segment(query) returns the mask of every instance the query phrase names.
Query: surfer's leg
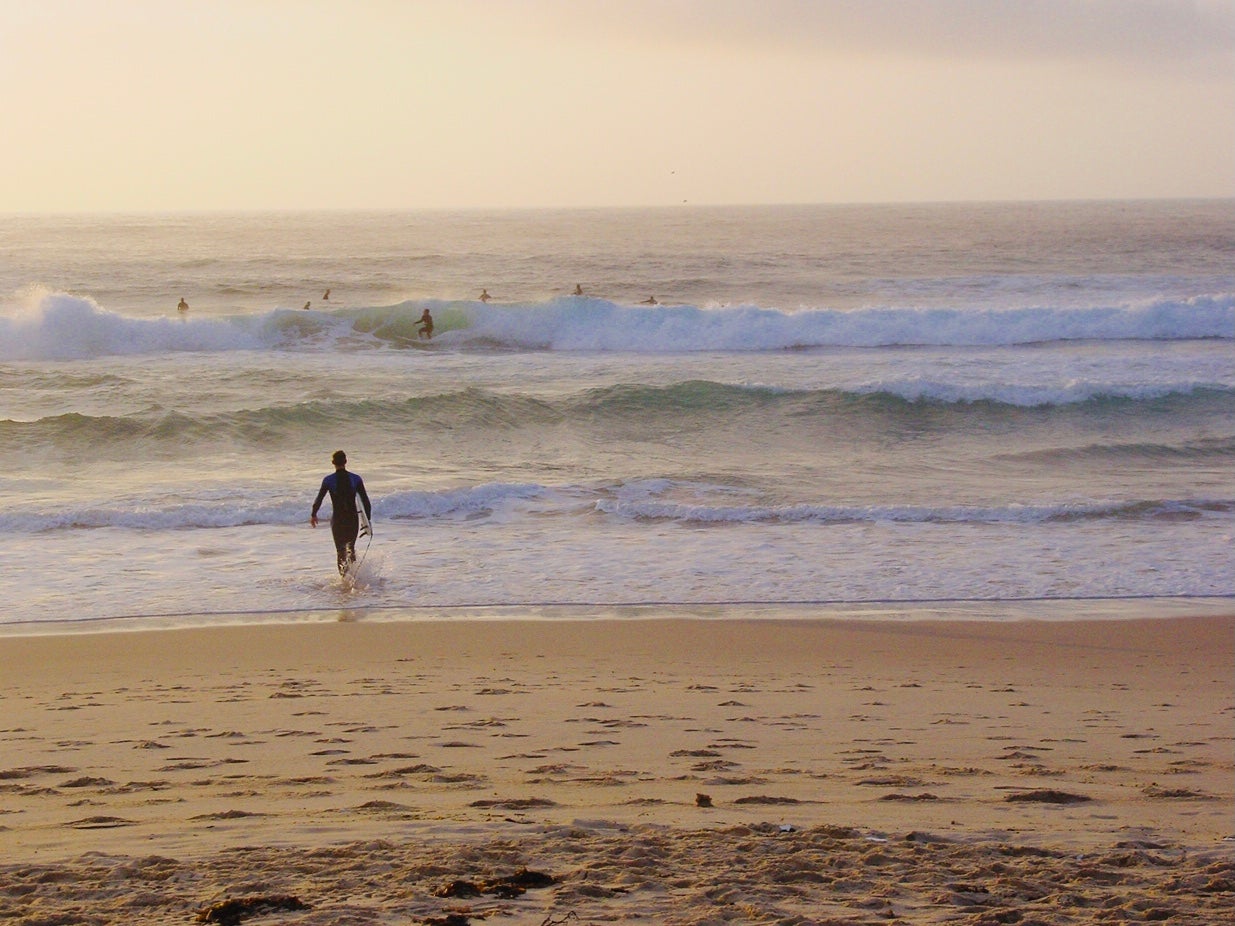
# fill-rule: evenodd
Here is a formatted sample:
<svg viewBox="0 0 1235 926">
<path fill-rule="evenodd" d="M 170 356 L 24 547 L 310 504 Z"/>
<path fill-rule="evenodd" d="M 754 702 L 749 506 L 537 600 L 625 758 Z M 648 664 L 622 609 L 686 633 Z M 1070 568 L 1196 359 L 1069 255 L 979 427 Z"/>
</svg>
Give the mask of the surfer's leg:
<svg viewBox="0 0 1235 926">
<path fill-rule="evenodd" d="M 332 517 L 331 525 L 338 558 L 338 568 L 341 573 L 345 571 L 349 563 L 356 562 L 355 543 L 359 530 L 359 520 L 357 516 L 347 517 Z"/>
<path fill-rule="evenodd" d="M 340 573 L 345 571 L 349 562 L 354 560 L 354 542 L 358 526 L 356 520 L 336 517 L 332 517 L 331 524 L 332 533 L 337 555 L 337 566 Z"/>
</svg>

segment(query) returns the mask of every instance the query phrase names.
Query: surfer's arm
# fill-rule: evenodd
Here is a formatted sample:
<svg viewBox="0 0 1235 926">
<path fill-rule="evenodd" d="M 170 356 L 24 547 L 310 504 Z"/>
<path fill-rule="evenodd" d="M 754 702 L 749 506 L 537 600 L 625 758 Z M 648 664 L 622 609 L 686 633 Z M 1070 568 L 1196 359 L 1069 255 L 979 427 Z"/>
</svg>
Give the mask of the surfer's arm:
<svg viewBox="0 0 1235 926">
<path fill-rule="evenodd" d="M 313 526 L 316 526 L 318 512 L 325 496 L 329 488 L 328 483 L 328 476 L 323 481 L 321 486 L 312 506 L 310 521 Z"/>
</svg>

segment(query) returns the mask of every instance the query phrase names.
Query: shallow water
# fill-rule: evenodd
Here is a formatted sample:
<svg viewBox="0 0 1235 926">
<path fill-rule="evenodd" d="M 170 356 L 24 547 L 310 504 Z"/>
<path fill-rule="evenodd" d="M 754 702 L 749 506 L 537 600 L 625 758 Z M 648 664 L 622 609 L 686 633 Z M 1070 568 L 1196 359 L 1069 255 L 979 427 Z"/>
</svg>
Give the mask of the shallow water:
<svg viewBox="0 0 1235 926">
<path fill-rule="evenodd" d="M 1235 205 L 1219 202 L 467 214 L 0 218 L 0 436 L 15 465 L 0 475 L 0 620 L 328 612 L 333 609 L 534 608 L 547 604 L 897 603 L 914 610 L 942 601 L 1206 599 L 1235 597 L 1230 561 L 1235 513 Z M 339 587 L 328 530 L 307 528 L 308 507 L 336 446 L 345 448 L 374 500 L 375 537 L 357 590 Z M 427 306 L 438 321 L 432 342 L 415 338 L 416 321 Z M 192 307 L 184 318 L 173 309 L 182 294 Z"/>
</svg>

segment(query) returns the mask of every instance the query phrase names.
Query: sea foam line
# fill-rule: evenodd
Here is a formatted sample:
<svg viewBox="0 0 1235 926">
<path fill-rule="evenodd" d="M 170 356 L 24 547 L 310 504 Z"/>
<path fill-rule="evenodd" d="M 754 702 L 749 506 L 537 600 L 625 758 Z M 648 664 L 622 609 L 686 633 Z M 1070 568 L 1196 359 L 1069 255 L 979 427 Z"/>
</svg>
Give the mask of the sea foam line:
<svg viewBox="0 0 1235 926">
<path fill-rule="evenodd" d="M 425 604 L 367 605 L 346 609 L 348 622 L 368 620 L 430 622 L 447 621 L 561 621 L 690 619 L 699 621 L 803 619 L 796 609 L 818 610 L 817 619 L 908 622 L 913 620 L 1010 622 L 1026 618 L 1066 621 L 1188 617 L 1193 612 L 1225 617 L 1235 595 L 1151 594 L 1137 594 L 926 597 L 761 599 L 721 598 L 706 600 L 679 600 L 627 599 L 617 600 L 563 599 L 488 601 Z M 131 612 L 113 615 L 82 615 L 66 618 L 31 617 L 0 621 L 0 633 L 21 635 L 72 632 L 75 628 L 92 630 L 113 622 L 128 630 L 161 629 L 218 624 L 218 618 L 230 618 L 240 625 L 261 624 L 337 623 L 341 618 L 339 608 L 309 607 L 201 610 L 195 611 Z M 1053 614 L 1010 612 L 992 614 L 984 608 L 976 613 L 966 613 L 968 605 L 1069 605 Z M 1099 607 L 1077 612 L 1075 604 L 1097 605 L 1156 602 L 1177 606 L 1165 615 L 1153 607 L 1131 611 Z M 795 609 L 793 614 L 764 614 L 765 609 Z M 741 614 L 716 613 L 718 609 L 742 609 Z M 152 622 L 149 628 L 134 626 L 139 622 Z M 899 608 L 896 614 L 885 613 L 887 608 Z"/>
<path fill-rule="evenodd" d="M 1175 521 L 1230 517 L 1235 511 L 1235 499 L 1203 498 L 1078 502 L 992 506 L 869 505 L 857 506 L 802 504 L 779 506 L 666 501 L 656 496 L 684 489 L 697 496 L 713 493 L 723 497 L 736 494 L 727 488 L 652 484 L 628 484 L 617 488 L 555 487 L 526 484 L 496 484 L 439 491 L 409 491 L 373 498 L 375 523 L 426 520 L 483 520 L 493 524 L 514 522 L 531 515 L 569 517 L 599 514 L 627 521 L 672 522 L 687 525 L 782 524 L 850 524 L 854 523 L 1012 525 L 1122 519 Z M 142 531 L 167 531 L 300 525 L 306 519 L 302 501 L 204 502 L 163 506 L 147 501 L 126 506 L 97 506 L 43 511 L 27 509 L 0 513 L 0 533 L 28 534 L 49 531 L 114 528 Z"/>
<path fill-rule="evenodd" d="M 791 523 L 841 524 L 848 523 L 958 524 L 1035 524 L 1091 520 L 1124 519 L 1160 519 L 1175 520 L 1227 515 L 1235 510 L 1235 499 L 1186 499 L 1075 504 L 984 506 L 844 506 L 794 505 L 778 507 L 762 506 L 714 506 L 665 502 L 600 500 L 595 504 L 598 511 L 633 520 L 668 521 L 688 524 Z"/>
</svg>

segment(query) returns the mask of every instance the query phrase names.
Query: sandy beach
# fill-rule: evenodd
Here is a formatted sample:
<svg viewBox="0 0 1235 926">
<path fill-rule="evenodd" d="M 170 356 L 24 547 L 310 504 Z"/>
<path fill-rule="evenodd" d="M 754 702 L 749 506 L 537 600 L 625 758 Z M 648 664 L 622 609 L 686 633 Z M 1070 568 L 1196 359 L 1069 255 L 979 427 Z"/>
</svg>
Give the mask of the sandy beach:
<svg viewBox="0 0 1235 926">
<path fill-rule="evenodd" d="M 580 620 L 576 621 L 348 622 L 0 637 L 0 922 L 15 924 L 233 922 L 296 924 L 524 923 L 966 923 L 1226 922 L 1235 910 L 1235 616 L 1093 621 Z"/>
</svg>

